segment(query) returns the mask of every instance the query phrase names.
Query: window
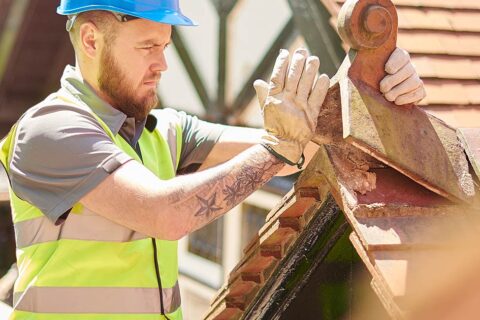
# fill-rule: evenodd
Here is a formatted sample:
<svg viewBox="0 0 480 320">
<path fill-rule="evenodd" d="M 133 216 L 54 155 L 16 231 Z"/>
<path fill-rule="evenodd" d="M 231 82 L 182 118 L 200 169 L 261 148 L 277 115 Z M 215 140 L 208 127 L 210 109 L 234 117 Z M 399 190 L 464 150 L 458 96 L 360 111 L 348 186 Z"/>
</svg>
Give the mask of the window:
<svg viewBox="0 0 480 320">
<path fill-rule="evenodd" d="M 216 263 L 221 264 L 222 262 L 222 253 L 223 231 L 223 218 L 220 218 L 201 229 L 195 232 L 189 236 L 188 241 L 188 251 L 199 256 Z"/>
<path fill-rule="evenodd" d="M 265 223 L 269 210 L 251 204 L 245 203 L 243 204 L 242 227 L 242 247 L 245 248 L 255 236 L 261 228 Z"/>
<path fill-rule="evenodd" d="M 218 289 L 221 285 L 223 280 L 223 271 L 222 266 L 223 254 L 224 218 L 222 217 L 213 222 L 201 229 L 191 234 L 180 241 L 179 246 L 179 269 L 181 273 L 198 281 L 212 288 Z"/>
</svg>

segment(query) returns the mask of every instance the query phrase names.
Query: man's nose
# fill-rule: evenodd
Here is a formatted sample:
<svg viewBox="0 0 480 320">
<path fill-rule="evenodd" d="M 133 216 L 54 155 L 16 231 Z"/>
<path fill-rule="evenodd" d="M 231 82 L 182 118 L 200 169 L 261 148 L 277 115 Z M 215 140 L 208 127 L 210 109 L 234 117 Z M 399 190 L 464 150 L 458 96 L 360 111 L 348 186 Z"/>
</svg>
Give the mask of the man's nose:
<svg viewBox="0 0 480 320">
<path fill-rule="evenodd" d="M 154 72 L 163 72 L 167 70 L 168 69 L 168 65 L 166 59 L 164 51 L 161 51 L 156 55 L 155 60 L 151 67 L 151 71 Z"/>
</svg>

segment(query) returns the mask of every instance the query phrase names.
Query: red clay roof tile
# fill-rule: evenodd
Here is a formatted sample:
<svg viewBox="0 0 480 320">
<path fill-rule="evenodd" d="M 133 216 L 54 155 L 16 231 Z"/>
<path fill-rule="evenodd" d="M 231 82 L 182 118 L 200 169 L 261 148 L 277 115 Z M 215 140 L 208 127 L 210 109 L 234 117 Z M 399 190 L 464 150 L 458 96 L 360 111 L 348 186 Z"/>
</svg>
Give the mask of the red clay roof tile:
<svg viewBox="0 0 480 320">
<path fill-rule="evenodd" d="M 449 106 L 441 105 L 442 106 L 430 104 L 432 105 L 425 106 L 424 109 L 436 117 L 440 118 L 446 122 L 450 125 L 456 128 L 463 127 L 478 127 L 480 122 L 479 123 L 479 119 L 480 105 L 463 106 L 461 105 L 447 105 Z"/>
<path fill-rule="evenodd" d="M 457 0 L 453 1 L 437 0 L 393 0 L 393 3 L 397 6 L 403 6 L 426 7 L 439 8 L 458 9 L 480 9 L 480 2 L 472 0 Z"/>
<path fill-rule="evenodd" d="M 426 79 L 424 80 L 427 96 L 422 102 L 423 104 L 442 105 L 476 105 L 480 104 L 480 82 L 476 81 L 462 81 L 448 80 Z"/>
<path fill-rule="evenodd" d="M 480 18 L 480 11 L 460 11 L 460 12 L 442 9 L 425 9 L 410 7 L 398 7 L 399 27 L 401 29 L 414 29 L 437 30 L 464 32 L 480 32 L 480 25 L 477 23 Z"/>
<path fill-rule="evenodd" d="M 480 57 L 480 34 L 456 33 L 443 31 L 409 30 L 399 30 L 399 37 L 397 42 L 398 46 L 405 49 L 411 53 L 432 54 L 442 54 L 464 56 L 471 56 Z"/>
<path fill-rule="evenodd" d="M 480 79 L 480 58 L 453 57 L 451 56 L 434 56 L 412 55 L 412 60 L 419 74 L 423 78 L 438 78 L 447 79 L 470 80 L 476 80 Z"/>
<path fill-rule="evenodd" d="M 472 0 L 456 0 L 452 1 L 444 0 L 394 0 L 392 1 L 397 7 L 401 6 L 405 6 L 433 8 L 456 9 L 469 9 L 480 10 L 480 2 Z M 336 0 L 337 4 L 341 5 L 346 1 L 344 0 Z M 322 2 L 325 1 L 332 2 L 327 0 L 322 0 Z"/>
</svg>

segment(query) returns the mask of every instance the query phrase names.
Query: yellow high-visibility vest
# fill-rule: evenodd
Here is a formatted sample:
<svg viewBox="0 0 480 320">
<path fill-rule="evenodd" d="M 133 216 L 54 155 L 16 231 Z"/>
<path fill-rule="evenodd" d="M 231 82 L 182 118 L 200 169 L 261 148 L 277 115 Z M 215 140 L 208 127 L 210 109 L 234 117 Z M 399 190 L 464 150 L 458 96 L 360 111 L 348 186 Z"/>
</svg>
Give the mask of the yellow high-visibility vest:
<svg viewBox="0 0 480 320">
<path fill-rule="evenodd" d="M 57 226 L 45 217 L 40 210 L 31 204 L 18 198 L 10 187 L 10 198 L 17 245 L 17 260 L 19 276 L 14 289 L 14 311 L 10 319 L 49 320 L 75 320 L 80 319 L 103 320 L 151 320 L 166 319 L 162 313 L 169 319 L 182 319 L 180 292 L 178 282 L 177 241 L 157 240 L 110 221 L 84 207 L 79 202 L 74 206 L 65 222 Z M 138 142 L 142 153 L 142 159 L 120 135 L 114 135 L 105 123 L 92 111 L 92 113 L 115 144 L 137 161 L 141 162 L 158 177 L 165 180 L 175 177 L 182 141 L 182 130 L 180 124 L 176 125 L 176 163 L 173 162 L 168 142 L 157 129 L 151 132 L 145 128 Z M 0 161 L 8 172 L 15 136 L 15 125 L 0 145 Z M 59 96 L 51 103 L 75 105 L 75 102 Z"/>
</svg>

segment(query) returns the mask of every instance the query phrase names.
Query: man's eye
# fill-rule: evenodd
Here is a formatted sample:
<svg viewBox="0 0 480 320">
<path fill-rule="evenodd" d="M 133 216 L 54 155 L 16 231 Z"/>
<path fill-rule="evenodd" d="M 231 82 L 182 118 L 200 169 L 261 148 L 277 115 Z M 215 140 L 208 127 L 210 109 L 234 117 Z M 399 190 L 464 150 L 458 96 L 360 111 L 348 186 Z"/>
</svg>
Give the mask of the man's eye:
<svg viewBox="0 0 480 320">
<path fill-rule="evenodd" d="M 162 48 L 162 46 L 160 45 L 145 45 L 147 46 L 143 46 L 138 49 L 149 51 L 155 50 L 161 48 Z M 168 44 L 164 46 L 163 47 L 163 51 L 164 50 L 170 45 Z"/>
</svg>

